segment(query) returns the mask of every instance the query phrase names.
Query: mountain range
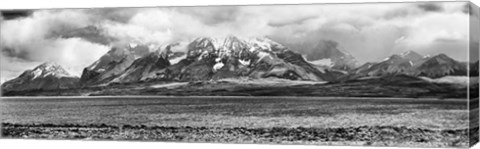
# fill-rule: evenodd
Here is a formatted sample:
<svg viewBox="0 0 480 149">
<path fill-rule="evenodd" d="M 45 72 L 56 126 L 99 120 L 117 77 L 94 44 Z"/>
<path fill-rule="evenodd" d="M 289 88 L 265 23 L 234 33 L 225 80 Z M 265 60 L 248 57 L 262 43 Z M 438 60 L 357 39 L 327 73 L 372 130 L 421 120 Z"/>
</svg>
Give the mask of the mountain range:
<svg viewBox="0 0 480 149">
<path fill-rule="evenodd" d="M 348 79 L 352 79 L 356 78 L 372 76 L 379 76 L 394 75 L 403 74 L 413 76 L 422 76 L 432 78 L 438 78 L 446 76 L 467 76 L 468 72 L 467 63 L 459 62 L 451 58 L 444 54 L 440 54 L 432 57 L 424 56 L 412 51 L 408 51 L 397 56 L 396 54 L 389 57 L 380 62 L 374 63 L 367 63 L 359 67 L 354 69 L 347 75 Z"/>
<path fill-rule="evenodd" d="M 107 86 L 111 84 L 121 84 L 153 82 L 160 81 L 181 82 L 212 81 L 226 79 L 238 79 L 245 78 L 252 79 L 275 78 L 296 81 L 329 82 L 331 83 L 380 77 L 389 77 L 397 75 L 405 75 L 413 77 L 441 78 L 447 76 L 467 76 L 469 72 L 467 67 L 470 66 L 470 73 L 478 75 L 478 61 L 471 64 L 456 61 L 444 54 L 432 56 L 424 56 L 412 51 L 393 55 L 379 62 L 369 62 L 357 67 L 357 62 L 353 56 L 337 48 L 336 42 L 321 40 L 318 45 L 313 47 L 317 52 L 314 57 L 296 52 L 290 48 L 268 38 L 260 38 L 244 39 L 233 36 L 223 38 L 216 38 L 204 37 L 198 38 L 188 43 L 184 50 L 171 50 L 180 47 L 180 43 L 174 43 L 163 46 L 157 46 L 138 44 L 132 44 L 114 47 L 99 59 L 84 69 L 80 78 L 71 75 L 59 65 L 54 63 L 45 63 L 31 70 L 26 71 L 16 78 L 2 84 L 2 91 L 50 90 L 74 88 L 82 88 L 96 86 Z"/>
</svg>

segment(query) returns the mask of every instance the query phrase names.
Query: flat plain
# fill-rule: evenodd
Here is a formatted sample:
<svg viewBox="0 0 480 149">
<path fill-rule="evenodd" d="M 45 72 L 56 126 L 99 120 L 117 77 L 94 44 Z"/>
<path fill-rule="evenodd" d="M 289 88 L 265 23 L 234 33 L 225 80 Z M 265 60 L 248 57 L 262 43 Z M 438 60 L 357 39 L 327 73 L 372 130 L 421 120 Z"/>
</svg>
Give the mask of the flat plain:
<svg viewBox="0 0 480 149">
<path fill-rule="evenodd" d="M 122 140 L 209 142 L 256 143 L 313 144 L 345 145 L 414 146 L 436 147 L 459 146 L 468 146 L 469 115 L 467 109 L 467 101 L 463 99 L 388 98 L 322 97 L 148 97 L 127 97 L 36 97 L 30 98 L 20 97 L 2 98 L 0 102 L 2 129 L 2 137 L 15 138 L 81 139 Z"/>
</svg>

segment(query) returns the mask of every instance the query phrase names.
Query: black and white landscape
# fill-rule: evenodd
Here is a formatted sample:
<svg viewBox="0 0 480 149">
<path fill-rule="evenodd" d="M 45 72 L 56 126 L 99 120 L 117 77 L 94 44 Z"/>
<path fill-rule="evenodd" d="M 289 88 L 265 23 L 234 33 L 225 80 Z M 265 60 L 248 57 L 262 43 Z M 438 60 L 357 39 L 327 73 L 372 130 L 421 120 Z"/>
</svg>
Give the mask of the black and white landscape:
<svg viewBox="0 0 480 149">
<path fill-rule="evenodd" d="M 431 2 L 427 3 L 380 3 L 358 4 L 301 5 L 128 8 L 26 10 L 2 10 L 1 25 L 1 84 L 2 98 L 0 103 L 2 128 L 2 137 L 15 138 L 138 140 L 208 142 L 346 145 L 445 147 L 467 147 L 478 141 L 478 115 L 469 117 L 469 111 L 478 112 L 478 71 L 479 65 L 478 54 L 478 37 L 470 34 L 469 24 L 478 23 L 477 8 L 466 2 Z"/>
</svg>

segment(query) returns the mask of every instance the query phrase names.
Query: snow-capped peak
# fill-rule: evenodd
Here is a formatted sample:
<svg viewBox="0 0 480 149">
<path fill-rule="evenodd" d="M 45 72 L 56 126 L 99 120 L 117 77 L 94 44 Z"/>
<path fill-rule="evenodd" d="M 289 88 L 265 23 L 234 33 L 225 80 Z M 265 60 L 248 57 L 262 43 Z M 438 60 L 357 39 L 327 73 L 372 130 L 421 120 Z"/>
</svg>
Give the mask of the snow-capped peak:
<svg viewBox="0 0 480 149">
<path fill-rule="evenodd" d="M 132 57 L 136 57 L 136 56 L 133 52 L 128 49 L 124 47 L 112 47 L 110 51 L 109 51 L 105 54 L 99 59 L 87 67 L 86 68 L 86 69 L 91 70 L 96 70 L 105 69 L 110 64 L 113 62 L 117 62 L 121 61 L 125 58 L 130 56 Z M 138 44 L 136 48 L 139 48 Z"/>
<path fill-rule="evenodd" d="M 31 71 L 32 76 L 33 74 L 32 80 L 37 78 L 41 78 L 49 76 L 54 76 L 59 78 L 62 77 L 73 77 L 69 73 L 58 64 L 54 62 L 47 62 L 38 66 L 32 70 Z"/>
<path fill-rule="evenodd" d="M 380 62 L 391 61 L 402 60 L 406 60 L 411 61 L 408 63 L 414 63 L 419 60 L 423 58 L 421 55 L 413 51 L 407 51 L 397 55 L 399 54 L 394 54 L 388 57 L 387 57 Z M 393 63 L 392 61 L 391 63 Z"/>
<path fill-rule="evenodd" d="M 37 69 L 53 69 L 57 67 L 61 67 L 60 65 L 54 62 L 47 62 L 43 63 L 40 65 L 35 68 Z"/>
<path fill-rule="evenodd" d="M 250 51 L 256 51 L 254 50 L 259 49 L 271 51 L 271 45 L 268 41 L 268 39 L 265 39 L 255 38 L 250 40 L 247 42 L 251 45 L 253 45 L 252 48 L 254 48 Z"/>
<path fill-rule="evenodd" d="M 204 48 L 209 46 L 213 46 L 213 48 L 218 49 L 221 47 L 221 42 L 218 41 L 221 41 L 215 38 L 207 37 L 201 37 L 196 39 L 195 38 L 194 43 L 197 43 L 197 46 L 200 46 Z"/>
<path fill-rule="evenodd" d="M 199 38 L 195 39 L 192 43 L 189 44 L 189 48 L 188 55 L 191 57 L 195 57 L 200 60 L 203 57 L 209 55 L 211 52 L 220 57 L 228 57 L 233 54 L 237 55 L 246 52 L 252 52 L 263 55 L 257 52 L 263 51 L 261 52 L 267 52 L 272 51 L 272 46 L 281 47 L 278 43 L 272 41 L 267 38 L 241 38 L 234 36 L 228 36 L 224 38 L 213 38 L 207 37 Z"/>
<path fill-rule="evenodd" d="M 384 62 L 390 60 L 391 57 L 387 57 L 385 58 L 381 61 L 379 62 Z"/>
<path fill-rule="evenodd" d="M 405 52 L 404 52 L 399 55 L 404 56 L 414 53 L 412 52 L 414 51 L 407 51 Z"/>
<path fill-rule="evenodd" d="M 416 52 L 412 51 L 407 51 L 400 54 L 400 56 L 404 58 L 413 59 L 417 60 L 418 59 L 422 59 L 420 58 L 424 57 Z"/>
</svg>

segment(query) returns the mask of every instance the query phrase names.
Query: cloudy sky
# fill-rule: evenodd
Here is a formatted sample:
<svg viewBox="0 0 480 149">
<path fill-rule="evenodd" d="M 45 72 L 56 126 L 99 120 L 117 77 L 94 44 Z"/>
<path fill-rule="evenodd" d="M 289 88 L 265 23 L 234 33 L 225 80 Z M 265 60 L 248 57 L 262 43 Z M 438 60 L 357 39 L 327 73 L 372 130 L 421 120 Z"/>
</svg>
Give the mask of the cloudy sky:
<svg viewBox="0 0 480 149">
<path fill-rule="evenodd" d="M 466 61 L 468 44 L 469 18 L 468 6 L 466 2 L 439 2 L 435 3 L 378 3 L 356 4 L 302 5 L 244 6 L 186 7 L 134 8 L 72 9 L 63 9 L 16 11 L 3 11 L 0 19 L 1 77 L 1 82 L 16 77 L 26 70 L 34 67 L 46 61 L 53 61 L 60 64 L 73 74 L 79 76 L 84 67 L 88 66 L 108 51 L 114 45 L 131 42 L 135 42 L 161 45 L 173 42 L 191 40 L 197 37 L 221 37 L 232 35 L 248 38 L 259 37 L 266 37 L 294 44 L 298 43 L 311 44 L 317 43 L 322 40 L 332 40 L 338 42 L 338 48 L 352 54 L 359 62 L 378 61 L 388 56 L 410 50 L 426 55 L 435 55 L 439 53 L 444 53 L 457 60 Z M 85 35 L 79 32 L 89 26 L 98 27 L 98 33 Z"/>
</svg>

